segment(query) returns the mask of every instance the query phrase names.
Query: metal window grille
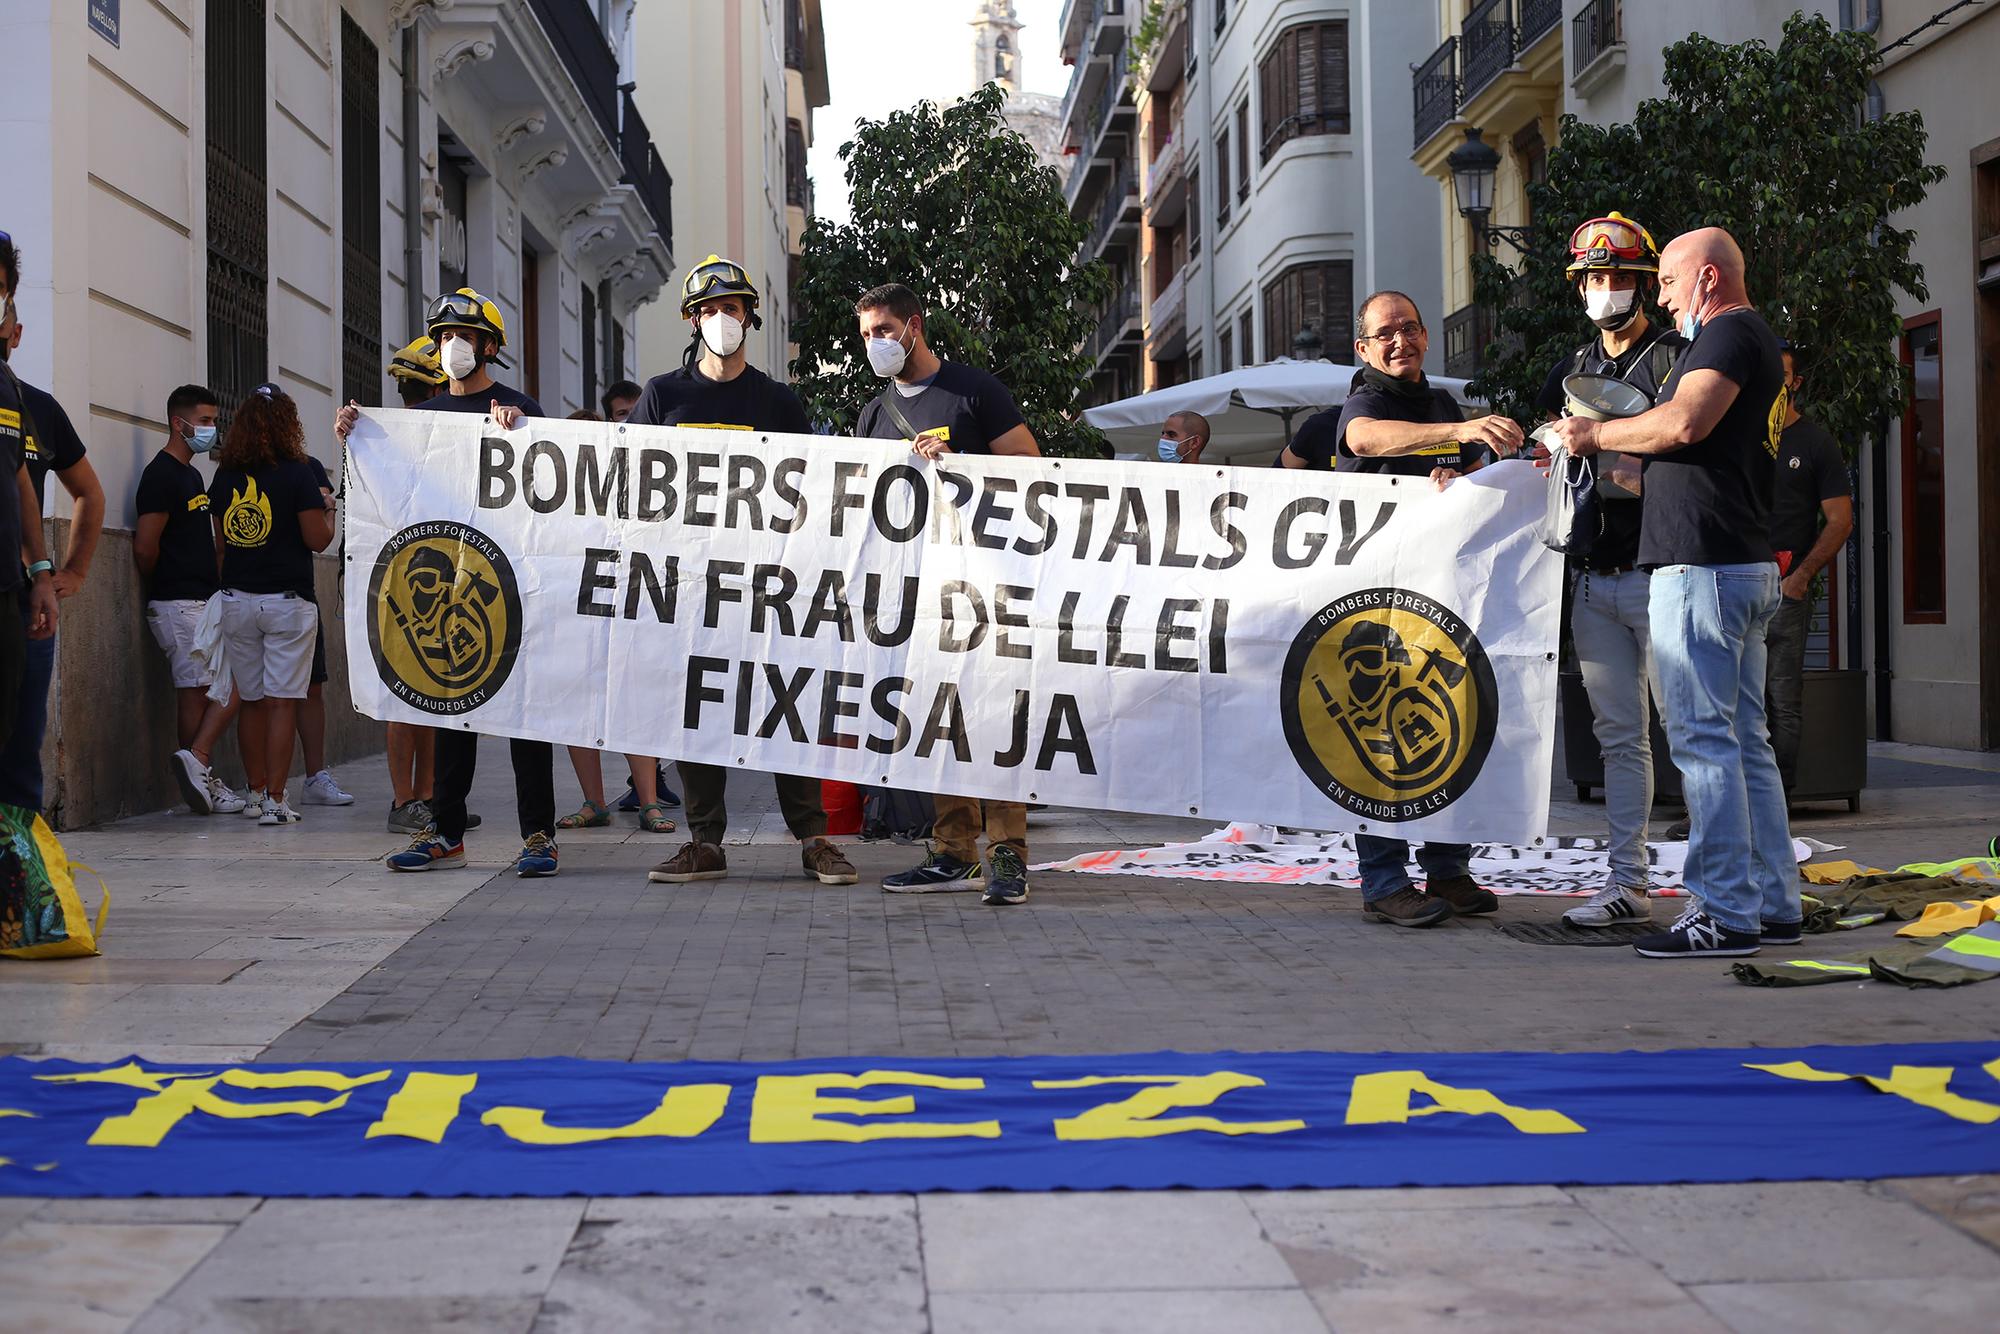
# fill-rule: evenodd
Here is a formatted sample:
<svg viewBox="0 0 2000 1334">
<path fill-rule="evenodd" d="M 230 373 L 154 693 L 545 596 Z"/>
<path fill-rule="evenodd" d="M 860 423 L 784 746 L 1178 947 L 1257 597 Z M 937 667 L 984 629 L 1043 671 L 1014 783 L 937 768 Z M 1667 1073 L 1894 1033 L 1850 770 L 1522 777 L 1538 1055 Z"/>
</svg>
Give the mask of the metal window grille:
<svg viewBox="0 0 2000 1334">
<path fill-rule="evenodd" d="M 379 120 L 379 52 L 358 24 L 343 11 L 341 21 L 341 144 L 343 401 L 372 402 L 380 392 L 384 349 L 382 309 L 380 125 Z"/>
<path fill-rule="evenodd" d="M 208 382 L 225 414 L 231 413 L 251 388 L 268 378 L 267 101 L 265 92 L 266 0 L 208 0 L 206 11 L 205 125 L 207 144 L 206 179 L 207 231 Z"/>
</svg>

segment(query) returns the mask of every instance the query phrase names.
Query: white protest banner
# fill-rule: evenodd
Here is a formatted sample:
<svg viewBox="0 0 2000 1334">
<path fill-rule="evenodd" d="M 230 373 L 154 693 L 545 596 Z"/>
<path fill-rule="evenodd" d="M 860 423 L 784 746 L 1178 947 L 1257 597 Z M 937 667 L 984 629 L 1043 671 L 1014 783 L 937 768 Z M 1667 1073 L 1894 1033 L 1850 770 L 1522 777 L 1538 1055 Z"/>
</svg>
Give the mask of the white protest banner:
<svg viewBox="0 0 2000 1334">
<path fill-rule="evenodd" d="M 1437 491 L 1428 480 L 1200 466 L 958 456 L 927 464 L 898 443 L 531 419 L 509 433 L 473 415 L 370 410 L 349 436 L 347 621 L 355 705 L 376 718 L 941 793 L 1447 839 L 1530 843 L 1545 832 L 1552 747 L 1561 562 L 1533 536 L 1544 484 L 1527 463 L 1503 463 Z"/>
</svg>

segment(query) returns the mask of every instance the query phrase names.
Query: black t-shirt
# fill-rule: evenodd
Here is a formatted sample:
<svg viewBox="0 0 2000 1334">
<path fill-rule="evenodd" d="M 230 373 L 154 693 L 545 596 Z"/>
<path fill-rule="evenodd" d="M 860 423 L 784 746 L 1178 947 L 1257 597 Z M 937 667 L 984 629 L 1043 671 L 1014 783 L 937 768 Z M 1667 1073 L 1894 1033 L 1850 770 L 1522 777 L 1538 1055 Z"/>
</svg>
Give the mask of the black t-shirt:
<svg viewBox="0 0 2000 1334">
<path fill-rule="evenodd" d="M 1427 476 L 1439 466 L 1465 471 L 1478 463 L 1484 447 L 1460 442 L 1446 442 L 1412 454 L 1389 456 L 1358 456 L 1349 449 L 1345 437 L 1352 422 L 1358 418 L 1425 424 L 1463 421 L 1463 413 L 1449 392 L 1421 381 L 1419 394 L 1406 394 L 1374 385 L 1364 372 L 1357 372 L 1342 407 L 1320 411 L 1306 420 L 1291 443 L 1291 451 L 1317 469 L 1392 475 Z"/>
<path fill-rule="evenodd" d="M 1562 382 L 1573 373 L 1611 376 L 1643 391 L 1650 400 L 1657 401 L 1672 368 L 1687 343 L 1676 331 L 1655 328 L 1622 355 L 1614 358 L 1606 351 L 1601 336 L 1558 363 L 1552 370 L 1537 400 L 1537 409 L 1545 415 L 1562 415 L 1568 402 Z M 1637 497 L 1622 499 L 1600 492 L 1603 529 L 1587 554 L 1566 558 L 1572 569 L 1604 571 L 1636 564 L 1641 540 L 1643 502 Z"/>
<path fill-rule="evenodd" d="M 1687 375 L 1698 370 L 1716 370 L 1738 386 L 1739 393 L 1707 438 L 1677 450 L 1644 459 L 1642 566 L 1752 564 L 1773 560 L 1769 528 L 1773 470 L 1783 412 L 1783 369 L 1778 341 L 1761 315 L 1745 308 L 1709 320 L 1680 357 L 1659 401 L 1669 402 Z"/>
<path fill-rule="evenodd" d="M 217 589 L 215 546 L 207 484 L 198 469 L 171 456 L 163 449 L 149 462 L 140 477 L 135 505 L 139 515 L 162 514 L 166 516 L 149 595 L 154 600 L 207 600 Z"/>
<path fill-rule="evenodd" d="M 938 371 L 918 394 L 905 395 L 893 381 L 862 410 L 856 434 L 862 438 L 908 439 L 911 435 L 884 406 L 891 398 L 908 426 L 919 433 L 938 430 L 953 453 L 990 455 L 992 442 L 1025 422 L 1023 416 L 1007 388 L 992 374 L 960 363 L 942 361 Z"/>
<path fill-rule="evenodd" d="M 1782 433 L 1776 464 L 1770 526 L 1772 545 L 1776 551 L 1792 553 L 1787 570 L 1808 552 L 1820 534 L 1823 501 L 1851 496 L 1847 464 L 1835 439 L 1820 425 L 1802 417 Z"/>
<path fill-rule="evenodd" d="M 748 367 L 727 382 L 710 379 L 696 367 L 684 367 L 650 379 L 626 423 L 792 434 L 810 434 L 810 421 L 795 391 L 754 367 Z"/>
<path fill-rule="evenodd" d="M 51 471 L 60 472 L 73 467 L 85 457 L 85 447 L 66 412 L 54 397 L 38 387 L 22 382 L 20 391 L 33 423 L 33 432 L 26 437 L 25 458 L 38 502 L 45 498 L 47 476 Z"/>
<path fill-rule="evenodd" d="M 332 492 L 336 488 L 325 466 L 315 457 L 308 455 L 304 461 L 314 476 L 316 484 L 323 492 Z M 309 577 L 305 584 L 293 590 L 302 597 L 316 602 L 316 587 Z"/>
<path fill-rule="evenodd" d="M 26 433 L 22 402 L 17 381 L 4 364 L 0 364 L 0 593 L 12 592 L 23 585 L 24 569 L 19 556 L 23 540 L 23 521 L 15 477 L 23 463 Z"/>
<path fill-rule="evenodd" d="M 218 515 L 224 540 L 220 583 L 223 588 L 247 593 L 295 593 L 312 587 L 311 552 L 304 542 L 298 515 L 323 509 L 323 498 L 313 471 L 304 461 L 276 463 L 247 474 L 238 468 L 219 468 L 209 489 L 212 512 Z"/>
<path fill-rule="evenodd" d="M 496 383 L 474 394 L 454 395 L 446 390 L 416 405 L 415 410 L 461 412 L 485 415 L 493 402 L 497 402 L 501 405 L 518 407 L 525 416 L 542 417 L 546 415 L 538 402 L 523 392 L 502 384 Z"/>
</svg>

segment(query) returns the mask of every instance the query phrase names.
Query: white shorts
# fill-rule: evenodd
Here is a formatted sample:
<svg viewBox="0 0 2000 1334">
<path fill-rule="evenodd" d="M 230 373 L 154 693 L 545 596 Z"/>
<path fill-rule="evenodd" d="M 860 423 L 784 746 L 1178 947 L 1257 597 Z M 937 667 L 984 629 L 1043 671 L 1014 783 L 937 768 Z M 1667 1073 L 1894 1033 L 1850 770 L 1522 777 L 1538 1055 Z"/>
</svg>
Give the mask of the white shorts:
<svg viewBox="0 0 2000 1334">
<path fill-rule="evenodd" d="M 227 661 L 237 690 L 244 701 L 259 701 L 267 697 L 302 699 L 308 694 L 318 610 L 312 601 L 283 593 L 254 593 L 224 590 L 221 623 Z"/>
<path fill-rule="evenodd" d="M 206 688 L 213 682 L 213 673 L 197 661 L 191 651 L 196 629 L 206 605 L 202 599 L 154 600 L 147 603 L 146 618 L 152 634 L 168 661 L 174 687 L 179 688 Z"/>
</svg>

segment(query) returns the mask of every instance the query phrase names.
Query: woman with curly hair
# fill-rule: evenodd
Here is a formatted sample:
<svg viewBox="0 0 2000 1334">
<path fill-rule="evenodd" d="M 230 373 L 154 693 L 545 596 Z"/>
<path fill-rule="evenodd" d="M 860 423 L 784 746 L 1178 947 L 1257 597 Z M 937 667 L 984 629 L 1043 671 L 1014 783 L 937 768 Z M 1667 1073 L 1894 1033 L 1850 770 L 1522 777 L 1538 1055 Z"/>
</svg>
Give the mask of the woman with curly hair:
<svg viewBox="0 0 2000 1334">
<path fill-rule="evenodd" d="M 241 726 L 254 808 L 262 825 L 286 825 L 301 820 L 285 800 L 299 703 L 308 693 L 318 615 L 316 605 L 296 592 L 312 583 L 312 555 L 331 544 L 335 529 L 330 506 L 306 457 L 303 431 L 293 400 L 276 384 L 259 385 L 239 407 L 217 456 L 218 466 L 209 491 L 220 567 L 221 622 L 227 662 L 243 704 Z"/>
</svg>

